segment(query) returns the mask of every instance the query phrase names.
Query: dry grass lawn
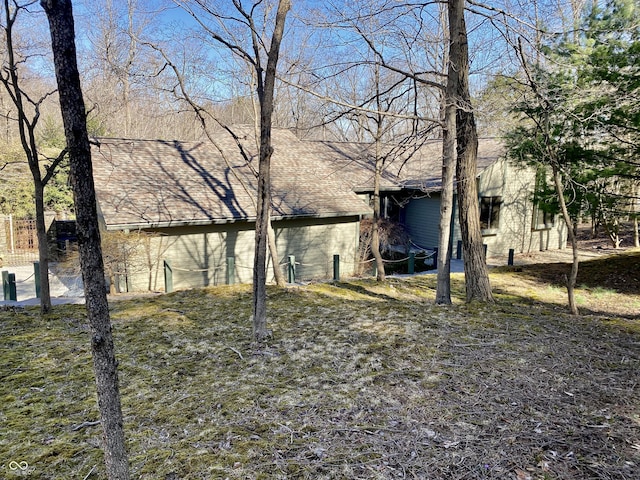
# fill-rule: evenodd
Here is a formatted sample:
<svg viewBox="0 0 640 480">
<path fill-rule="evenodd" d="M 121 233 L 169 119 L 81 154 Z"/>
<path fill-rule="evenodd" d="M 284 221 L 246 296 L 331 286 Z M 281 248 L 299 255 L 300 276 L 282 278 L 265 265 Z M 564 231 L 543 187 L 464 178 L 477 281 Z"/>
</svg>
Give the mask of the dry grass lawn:
<svg viewBox="0 0 640 480">
<path fill-rule="evenodd" d="M 269 290 L 270 326 L 274 334 L 267 348 L 256 352 L 250 342 L 250 291 L 247 286 L 219 287 L 112 303 L 112 314 L 133 479 L 212 479 L 639 479 L 640 471 L 640 251 L 583 264 L 578 295 L 581 316 L 567 316 L 564 290 L 557 284 L 567 266 L 563 264 L 496 269 L 490 274 L 498 302 L 489 306 L 463 304 L 463 276 L 454 274 L 454 306 L 434 306 L 434 275 L 390 279 L 382 285 L 369 280 Z M 36 308 L 0 312 L 0 478 L 77 479 L 105 478 L 84 306 L 57 306 L 53 314 L 43 319 Z"/>
</svg>

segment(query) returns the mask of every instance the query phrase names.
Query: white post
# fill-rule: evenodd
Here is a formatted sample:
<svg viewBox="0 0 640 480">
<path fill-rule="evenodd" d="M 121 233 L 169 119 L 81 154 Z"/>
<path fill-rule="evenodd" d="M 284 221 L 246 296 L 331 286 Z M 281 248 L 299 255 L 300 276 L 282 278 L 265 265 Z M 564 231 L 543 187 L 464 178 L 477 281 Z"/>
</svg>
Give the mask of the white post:
<svg viewBox="0 0 640 480">
<path fill-rule="evenodd" d="M 13 255 L 14 251 L 14 231 L 13 227 L 12 214 L 9 214 L 9 220 L 10 240 L 10 250 Z"/>
</svg>

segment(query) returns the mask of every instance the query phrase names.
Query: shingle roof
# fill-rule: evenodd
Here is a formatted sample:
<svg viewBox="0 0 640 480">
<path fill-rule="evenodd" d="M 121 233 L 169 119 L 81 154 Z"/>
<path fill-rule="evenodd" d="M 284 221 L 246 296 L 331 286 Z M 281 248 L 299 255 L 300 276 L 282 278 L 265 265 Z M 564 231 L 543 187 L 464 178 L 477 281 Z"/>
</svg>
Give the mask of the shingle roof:
<svg viewBox="0 0 640 480">
<path fill-rule="evenodd" d="M 441 191 L 442 161 L 442 140 L 427 140 L 417 148 L 412 149 L 395 146 L 385 146 L 386 150 L 390 151 L 386 159 L 381 181 L 381 190 L 418 189 L 424 191 Z M 320 141 L 324 148 L 329 148 L 338 154 L 330 156 L 327 161 L 335 175 L 341 178 L 356 191 L 372 191 L 375 171 L 375 162 L 374 145 L 361 143 Z M 478 148 L 477 169 L 478 174 L 504 155 L 504 147 L 501 142 L 495 139 L 480 139 Z"/>
<path fill-rule="evenodd" d="M 218 223 L 243 220 L 255 220 L 256 214 L 257 181 L 252 169 L 258 170 L 257 148 L 251 135 L 243 136 L 240 141 L 247 154 L 247 161 L 242 156 L 235 140 L 227 132 L 216 136 L 216 147 L 208 141 L 188 142 L 155 140 L 99 139 L 99 146 L 91 147 L 98 205 L 108 228 L 124 228 L 136 226 L 159 226 Z M 287 130 L 274 130 L 271 176 L 272 190 L 272 218 L 344 216 L 367 214 L 371 210 L 352 190 L 343 188 L 342 184 L 329 174 L 323 162 L 317 161 L 318 147 L 299 140 Z"/>
<path fill-rule="evenodd" d="M 255 219 L 256 177 L 252 170 L 258 170 L 257 148 L 252 129 L 233 127 L 239 142 L 225 131 L 215 137 L 215 145 L 208 141 L 188 142 L 156 140 L 100 139 L 92 151 L 94 175 L 98 204 L 108 228 L 220 223 Z M 354 192 L 372 191 L 375 167 L 371 144 L 299 140 L 288 130 L 274 129 L 272 135 L 273 152 L 271 166 L 272 202 L 272 218 L 313 217 L 334 217 L 367 214 L 372 210 Z M 381 184 L 383 190 L 414 188 L 431 191 L 440 189 L 441 163 L 441 141 L 429 141 L 408 159 L 402 156 L 386 163 Z M 503 152 L 498 141 L 482 140 L 479 147 L 478 171 L 493 163 Z M 246 153 L 241 155 L 238 142 Z"/>
</svg>

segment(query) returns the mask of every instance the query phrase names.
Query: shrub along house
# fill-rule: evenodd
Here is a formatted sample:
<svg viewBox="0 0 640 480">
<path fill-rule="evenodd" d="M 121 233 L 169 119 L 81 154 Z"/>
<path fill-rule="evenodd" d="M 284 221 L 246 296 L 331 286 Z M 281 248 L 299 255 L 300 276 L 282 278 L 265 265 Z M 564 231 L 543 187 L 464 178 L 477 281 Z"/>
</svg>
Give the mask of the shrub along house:
<svg viewBox="0 0 640 480">
<path fill-rule="evenodd" d="M 248 128 L 244 132 L 235 129 L 236 139 L 225 131 L 216 136 L 215 145 L 209 141 L 191 142 L 153 140 L 99 139 L 92 152 L 98 208 L 103 230 L 125 232 L 133 237 L 142 232 L 142 239 L 120 268 L 121 277 L 126 275 L 126 288 L 130 290 L 163 289 L 163 260 L 172 267 L 174 288 L 252 281 L 255 238 L 257 149 L 255 139 Z M 289 255 L 294 255 L 299 263 L 296 273 L 297 279 L 332 278 L 333 254 L 341 255 L 341 273 L 349 275 L 355 271 L 361 218 L 372 211 L 356 194 L 334 178 L 327 168 L 332 150 L 319 144 L 300 141 L 287 130 L 274 130 L 271 178 L 273 205 L 271 216 L 281 263 L 285 263 Z"/>
<path fill-rule="evenodd" d="M 502 144 L 494 139 L 480 139 L 478 155 L 478 189 L 483 240 L 489 257 L 507 257 L 510 249 L 517 253 L 566 248 L 566 226 L 557 216 L 546 213 L 534 202 L 534 191 L 540 181 L 546 181 L 546 175 L 531 168 L 516 166 L 507 159 Z M 401 225 L 406 230 L 413 249 L 430 250 L 438 246 L 442 165 L 442 143 L 438 140 L 428 140 L 414 151 L 386 159 L 384 170 L 381 181 L 381 202 L 383 215 Z M 320 142 L 340 154 L 331 157 L 331 170 L 357 193 L 366 198 L 372 196 L 375 165 L 372 145 L 334 142 Z M 461 234 L 458 219 L 457 204 L 454 198 L 453 226 L 451 240 L 454 256 Z"/>
</svg>

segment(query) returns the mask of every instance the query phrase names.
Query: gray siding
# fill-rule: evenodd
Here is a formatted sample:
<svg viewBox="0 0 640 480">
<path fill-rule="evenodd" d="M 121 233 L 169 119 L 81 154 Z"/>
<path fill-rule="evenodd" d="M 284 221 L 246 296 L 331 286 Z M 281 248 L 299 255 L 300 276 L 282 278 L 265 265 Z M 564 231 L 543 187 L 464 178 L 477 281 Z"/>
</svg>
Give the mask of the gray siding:
<svg viewBox="0 0 640 480">
<path fill-rule="evenodd" d="M 428 197 L 410 200 L 405 208 L 404 221 L 407 231 L 412 241 L 419 246 L 430 249 L 438 246 L 439 242 L 438 235 L 438 229 L 440 213 L 440 194 L 436 193 Z"/>
<path fill-rule="evenodd" d="M 487 245 L 489 257 L 507 257 L 509 249 L 513 249 L 517 253 L 524 253 L 552 249 L 562 249 L 566 247 L 566 230 L 561 220 L 557 219 L 554 225 L 541 228 L 534 224 L 533 190 L 535 186 L 535 171 L 530 168 L 521 168 L 510 163 L 505 158 L 497 162 L 483 172 L 479 180 L 479 188 L 480 196 L 501 196 L 503 201 L 500 212 L 500 221 L 497 229 L 483 232 L 483 242 Z"/>
<path fill-rule="evenodd" d="M 359 219 L 350 221 L 342 221 L 331 223 L 320 221 L 313 222 L 297 220 L 287 222 L 286 225 L 275 224 L 278 251 L 281 256 L 281 263 L 286 262 L 289 255 L 295 255 L 296 264 L 296 279 L 303 280 L 322 279 L 333 278 L 333 255 L 338 254 L 341 258 L 341 272 L 349 276 L 354 274 L 359 235 Z"/>
<path fill-rule="evenodd" d="M 179 289 L 224 284 L 227 276 L 227 257 L 234 257 L 235 268 L 234 283 L 251 283 L 253 278 L 253 265 L 255 238 L 254 223 L 239 222 L 227 224 L 196 227 L 181 227 L 167 228 L 155 231 L 147 247 L 141 247 L 129 270 L 129 290 L 148 290 L 150 273 L 152 290 L 164 291 L 163 261 L 167 260 L 172 267 L 174 289 Z M 288 220 L 273 222 L 281 268 L 286 276 L 288 256 L 294 254 L 296 262 L 296 280 L 300 281 L 333 277 L 333 254 L 341 256 L 341 273 L 346 276 L 354 273 L 359 234 L 359 217 L 347 217 L 335 219 L 325 219 Z M 273 281 L 273 266 L 269 257 L 269 277 Z M 145 259 L 151 257 L 153 266 L 149 268 Z"/>
<path fill-rule="evenodd" d="M 535 225 L 534 218 L 533 191 L 535 184 L 535 171 L 530 168 L 520 168 L 510 163 L 504 158 L 484 169 L 478 180 L 479 196 L 502 197 L 498 227 L 483 231 L 483 241 L 487 246 L 487 257 L 507 258 L 509 250 L 513 248 L 516 253 L 524 253 L 541 250 L 566 248 L 566 229 L 559 216 L 553 225 L 541 226 Z M 406 228 L 413 242 L 423 247 L 432 248 L 438 245 L 438 233 L 440 197 L 437 193 L 428 197 L 411 200 L 405 208 L 403 219 Z M 452 231 L 452 255 L 456 254 L 457 243 L 461 238 L 457 207 L 457 202 L 454 206 L 454 223 Z"/>
</svg>

